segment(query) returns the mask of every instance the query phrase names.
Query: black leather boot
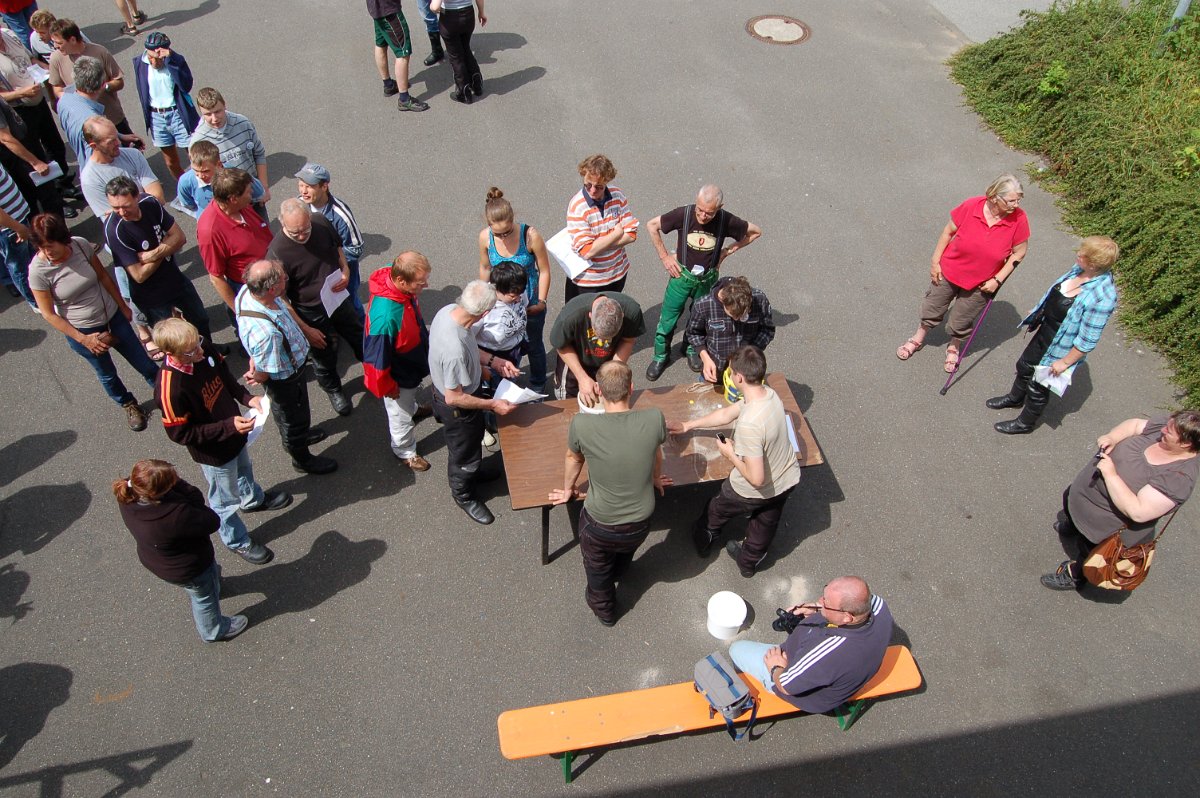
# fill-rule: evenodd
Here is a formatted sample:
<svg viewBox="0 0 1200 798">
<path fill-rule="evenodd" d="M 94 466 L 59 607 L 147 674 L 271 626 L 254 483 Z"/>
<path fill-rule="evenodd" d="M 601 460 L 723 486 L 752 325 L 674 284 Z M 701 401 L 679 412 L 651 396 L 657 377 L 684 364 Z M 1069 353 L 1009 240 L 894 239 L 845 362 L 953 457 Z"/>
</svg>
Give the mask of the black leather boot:
<svg viewBox="0 0 1200 798">
<path fill-rule="evenodd" d="M 452 497 L 457 505 L 474 521 L 483 525 L 494 523 L 494 516 L 482 501 L 475 497 L 473 490 L 473 480 L 456 475 L 449 478 Z"/>
<path fill-rule="evenodd" d="M 1049 399 L 1049 389 L 1037 383 L 1031 381 L 1028 386 L 1024 407 L 1020 415 L 1015 419 L 1003 422 L 997 422 L 993 427 L 999 432 L 1005 434 L 1027 434 L 1033 431 Z"/>
<path fill-rule="evenodd" d="M 435 33 L 428 33 L 431 46 L 431 54 L 422 62 L 426 66 L 432 66 L 442 61 L 445 56 L 440 35 Z"/>
<path fill-rule="evenodd" d="M 1028 381 L 1019 376 L 1014 379 L 1014 382 L 1008 394 L 987 399 L 985 403 L 988 408 L 997 410 L 1002 409 L 1020 407 L 1025 403 Z"/>
</svg>

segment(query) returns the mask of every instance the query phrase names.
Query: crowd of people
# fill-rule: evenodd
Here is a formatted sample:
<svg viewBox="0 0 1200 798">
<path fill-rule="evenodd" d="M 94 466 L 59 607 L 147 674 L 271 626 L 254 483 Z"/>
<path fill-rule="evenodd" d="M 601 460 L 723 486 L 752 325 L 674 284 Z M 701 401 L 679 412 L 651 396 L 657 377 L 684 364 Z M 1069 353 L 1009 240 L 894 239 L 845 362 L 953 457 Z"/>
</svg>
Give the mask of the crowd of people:
<svg viewBox="0 0 1200 798">
<path fill-rule="evenodd" d="M 723 546 L 744 577 L 752 578 L 767 557 L 786 503 L 801 479 L 780 397 L 766 384 L 766 351 L 776 334 L 770 301 L 745 277 L 730 275 L 725 261 L 761 238 L 762 228 L 725 210 L 721 188 L 704 184 L 692 202 L 661 214 L 645 224 L 666 278 L 647 381 L 660 380 L 671 362 L 674 333 L 683 324 L 682 356 L 698 381 L 721 385 L 736 402 L 698 419 L 673 419 L 633 405 L 634 378 L 628 362 L 646 328 L 641 303 L 624 291 L 641 225 L 608 157 L 596 153 L 577 164 L 581 187 L 566 203 L 565 224 L 573 254 L 587 264 L 564 281 L 564 304 L 547 333 L 548 299 L 555 276 L 546 240 L 495 186 L 484 197 L 478 276 L 427 322 L 420 300 L 434 267 L 423 253 L 408 249 L 366 277 L 366 303 L 360 289 L 363 236 L 348 203 L 331 193 L 331 172 L 310 161 L 294 175 L 297 194 L 278 203 L 278 232 L 271 229 L 266 206 L 272 199 L 265 147 L 251 119 L 232 111 L 216 87 L 193 88 L 192 68 L 162 31 L 149 32 L 133 62 L 133 83 L 149 139 L 159 148 L 176 190 L 171 203 L 120 103 L 126 75 L 106 48 L 88 40 L 77 24 L 31 7 L 25 30 L 5 11 L 0 45 L 0 249 L 14 296 L 22 297 L 85 359 L 135 432 L 148 426 L 143 406 L 123 382 L 111 353 L 117 351 L 151 387 L 169 440 L 186 448 L 208 484 L 204 495 L 163 459 L 144 459 L 112 487 L 142 562 L 155 575 L 188 591 L 198 632 L 205 641 L 230 640 L 249 623 L 220 613 L 220 572 L 210 535 L 251 564 L 267 564 L 275 553 L 253 539 L 240 513 L 283 510 L 293 497 L 257 484 L 246 443 L 258 417 L 270 411 L 293 466 L 303 474 L 329 474 L 338 462 L 312 451 L 326 436 L 312 424 L 307 366 L 338 416 L 356 409 L 343 388 L 338 351 L 344 346 L 363 367 L 366 390 L 381 401 L 392 453 L 411 472 L 429 471 L 415 427 L 430 415 L 442 425 L 449 495 L 472 522 L 494 523 L 477 487 L 503 475 L 502 453 L 491 454 L 496 421 L 516 406 L 492 393 L 503 378 L 578 404 L 567 436 L 563 484 L 546 498 L 552 504 L 583 498 L 578 527 L 589 608 L 606 627 L 621 617 L 615 585 L 648 533 L 656 496 L 672 483 L 662 470 L 667 435 L 733 427 L 732 438 L 718 435 L 718 450 L 732 471 L 691 527 L 696 553 L 706 558 L 734 516 L 749 517 L 744 541 Z M 1089 548 L 1118 529 L 1131 545 L 1151 538 L 1156 521 L 1186 501 L 1197 478 L 1200 414 L 1184 410 L 1169 417 L 1128 420 L 1099 438 L 1099 453 L 1066 490 L 1058 530 L 1070 558 L 1041 580 L 1052 590 L 1078 587 Z M 984 192 L 955 206 L 935 245 L 918 328 L 895 352 L 904 361 L 924 348 L 927 333 L 949 316 L 945 368 L 953 373 L 986 307 L 1025 257 L 1030 231 L 1017 178 L 1002 174 Z M 810 712 L 833 708 L 872 675 L 891 633 L 891 614 L 860 578 L 831 580 L 818 603 L 791 608 L 799 624 L 782 646 L 743 642 L 731 651 L 739 666 Z M 1021 408 L 1019 417 L 995 426 L 1007 434 L 1032 432 L 1052 391 L 1062 393 L 1073 369 L 1095 346 L 1118 301 L 1111 270 L 1120 253 L 1110 237 L 1091 236 L 1022 324 L 1032 331 L 1009 393 L 987 400 L 990 409 Z M 449 58 L 458 102 L 468 103 L 484 91 L 469 39 L 476 20 L 486 25 L 483 0 L 433 0 L 418 4 L 432 47 L 427 66 Z M 384 92 L 409 112 L 429 107 L 408 93 L 409 31 L 397 0 L 367 0 Z M 169 211 L 195 217 L 197 245 L 211 285 L 237 333 L 228 346 L 215 342 L 205 302 L 175 261 L 188 239 Z M 81 197 L 102 223 L 102 242 L 72 235 L 67 225 Z M 132 0 L 116 0 L 131 36 L 146 19 Z M 241 382 L 228 358 L 246 359 Z M 577 486 L 585 464 L 589 475 L 586 496 Z M 67 143 L 75 156 L 77 175 L 71 176 Z M 432 402 L 419 401 L 427 377 Z M 53 127 L 52 105 L 66 140 Z"/>
</svg>

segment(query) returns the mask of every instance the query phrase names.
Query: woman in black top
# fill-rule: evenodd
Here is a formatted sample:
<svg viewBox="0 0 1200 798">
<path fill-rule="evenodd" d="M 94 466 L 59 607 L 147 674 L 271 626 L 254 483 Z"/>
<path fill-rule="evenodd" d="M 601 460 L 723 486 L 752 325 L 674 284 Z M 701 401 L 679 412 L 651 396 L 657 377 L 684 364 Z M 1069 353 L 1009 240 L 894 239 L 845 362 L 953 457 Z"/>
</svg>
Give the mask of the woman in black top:
<svg viewBox="0 0 1200 798">
<path fill-rule="evenodd" d="M 249 623 L 244 615 L 222 616 L 219 604 L 220 568 L 216 561 L 210 537 L 218 528 L 219 520 L 216 514 L 206 506 L 203 494 L 195 487 L 180 479 L 173 465 L 164 461 L 149 459 L 135 463 L 129 478 L 114 481 L 113 488 L 124 522 L 136 541 L 139 560 L 149 571 L 163 580 L 183 587 L 189 594 L 197 630 L 204 641 L 228 640 L 241 633 Z"/>
</svg>

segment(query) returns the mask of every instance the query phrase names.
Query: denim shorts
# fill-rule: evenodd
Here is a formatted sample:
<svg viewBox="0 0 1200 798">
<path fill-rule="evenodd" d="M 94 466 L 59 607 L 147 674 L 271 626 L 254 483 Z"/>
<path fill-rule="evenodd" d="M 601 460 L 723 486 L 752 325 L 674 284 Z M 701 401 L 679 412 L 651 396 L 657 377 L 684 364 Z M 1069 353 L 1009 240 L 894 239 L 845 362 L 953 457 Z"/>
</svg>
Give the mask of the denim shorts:
<svg viewBox="0 0 1200 798">
<path fill-rule="evenodd" d="M 172 145 L 185 148 L 189 145 L 190 135 L 177 108 L 165 112 L 151 111 L 151 137 L 154 144 L 159 147 Z"/>
</svg>

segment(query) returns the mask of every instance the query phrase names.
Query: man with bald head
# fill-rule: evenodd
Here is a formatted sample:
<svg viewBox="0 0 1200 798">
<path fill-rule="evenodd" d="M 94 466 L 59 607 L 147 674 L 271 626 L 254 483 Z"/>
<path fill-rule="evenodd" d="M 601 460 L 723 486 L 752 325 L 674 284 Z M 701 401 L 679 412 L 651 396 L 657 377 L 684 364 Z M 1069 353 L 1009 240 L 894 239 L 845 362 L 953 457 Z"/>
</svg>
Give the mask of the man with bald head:
<svg viewBox="0 0 1200 798">
<path fill-rule="evenodd" d="M 282 202 L 280 212 L 281 229 L 268 248 L 267 258 L 281 262 L 288 277 L 287 298 L 297 314 L 301 329 L 312 346 L 312 355 L 318 384 L 327 394 L 334 411 L 343 416 L 352 413 L 352 404 L 343 392 L 341 379 L 337 368 L 338 336 L 347 342 L 358 361 L 363 361 L 363 324 L 346 295 L 333 311 L 326 310 L 321 295 L 322 288 L 334 272 L 339 273 L 330 287 L 335 291 L 344 291 L 349 283 L 349 267 L 345 259 L 340 238 L 335 228 L 323 215 L 312 213 L 307 203 L 291 197 Z"/>
<path fill-rule="evenodd" d="M 647 225 L 651 241 L 669 277 L 665 292 L 658 326 L 656 330 L 653 359 L 646 372 L 647 380 L 656 381 L 668 365 L 671 340 L 675 328 L 689 301 L 695 301 L 707 295 L 717 280 L 721 263 L 730 255 L 747 246 L 761 236 L 761 229 L 756 225 L 743 220 L 723 209 L 723 193 L 717 185 L 709 184 L 701 188 L 693 205 L 682 206 L 652 219 Z M 690 369 L 699 373 L 703 366 L 698 352 L 688 345 L 687 353 Z M 663 242 L 662 232 L 679 231 L 675 251 L 669 253 Z M 723 247 L 723 240 L 735 239 L 730 245 Z"/>
<path fill-rule="evenodd" d="M 872 594 L 866 582 L 858 576 L 842 576 L 829 581 L 816 603 L 796 605 L 789 610 L 801 620 L 781 646 L 738 640 L 729 647 L 730 658 L 741 671 L 757 678 L 766 688 L 810 715 L 828 712 L 846 703 L 878 670 L 891 639 L 893 620 L 886 603 L 878 596 Z"/>
<path fill-rule="evenodd" d="M 285 450 L 291 455 L 293 468 L 304 473 L 323 474 L 336 470 L 338 464 L 333 459 L 311 454 L 309 447 L 325 438 L 326 432 L 312 426 L 305 368 L 310 346 L 285 300 L 288 278 L 282 265 L 278 261 L 258 260 L 248 266 L 243 275 L 244 283 L 234 300 L 239 338 L 250 359 L 250 369 L 246 375 L 247 382 L 263 385 L 271 402 L 270 412 L 279 428 Z"/>
</svg>

